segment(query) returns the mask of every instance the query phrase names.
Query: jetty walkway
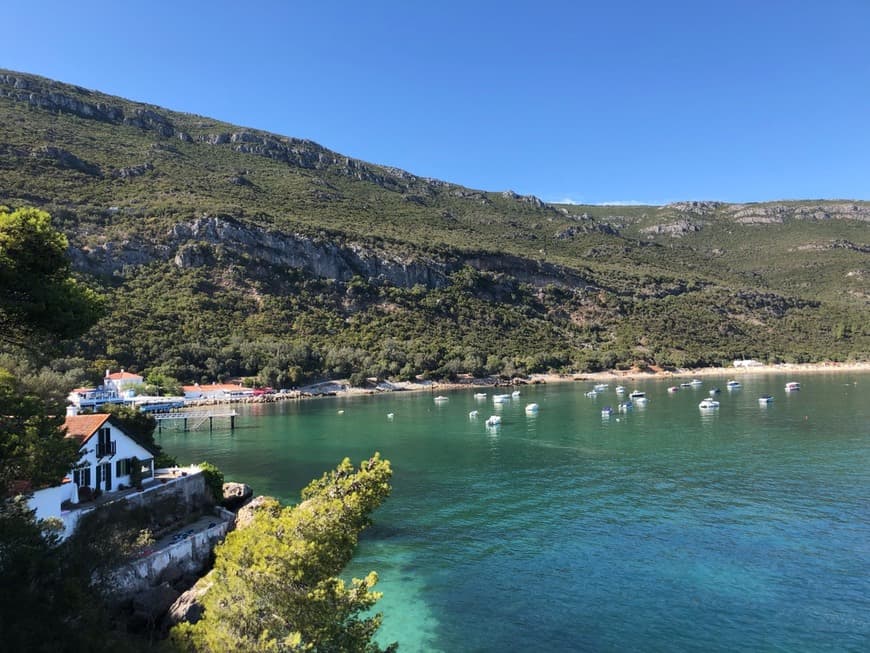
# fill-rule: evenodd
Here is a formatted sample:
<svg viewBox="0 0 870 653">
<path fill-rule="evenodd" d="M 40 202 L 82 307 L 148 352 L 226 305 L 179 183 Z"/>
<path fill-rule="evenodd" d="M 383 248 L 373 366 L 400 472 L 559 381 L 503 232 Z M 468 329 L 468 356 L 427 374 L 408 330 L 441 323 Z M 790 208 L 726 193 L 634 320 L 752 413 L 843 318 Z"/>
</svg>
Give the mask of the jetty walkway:
<svg viewBox="0 0 870 653">
<path fill-rule="evenodd" d="M 165 422 L 171 424 L 181 422 L 183 431 L 195 430 L 203 427 L 207 422 L 209 431 L 213 430 L 215 419 L 224 420 L 229 419 L 229 429 L 234 431 L 237 412 L 234 410 L 215 410 L 213 411 L 185 411 L 162 413 L 152 415 L 157 422 L 158 433 L 161 433 Z"/>
</svg>

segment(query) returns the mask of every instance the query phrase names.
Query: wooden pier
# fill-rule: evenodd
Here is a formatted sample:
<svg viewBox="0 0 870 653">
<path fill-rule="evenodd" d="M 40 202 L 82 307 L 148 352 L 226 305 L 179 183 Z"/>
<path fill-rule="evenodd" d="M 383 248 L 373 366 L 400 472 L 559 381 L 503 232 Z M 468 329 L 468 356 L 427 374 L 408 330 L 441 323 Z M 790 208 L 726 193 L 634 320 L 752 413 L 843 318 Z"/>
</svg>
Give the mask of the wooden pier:
<svg viewBox="0 0 870 653">
<path fill-rule="evenodd" d="M 224 411 L 205 411 L 173 412 L 157 414 L 152 414 L 157 422 L 158 433 L 162 433 L 163 422 L 182 422 L 183 431 L 197 430 L 207 422 L 210 433 L 213 429 L 215 419 L 229 419 L 229 427 L 231 431 L 235 429 L 235 419 L 238 413 L 234 410 Z"/>
</svg>

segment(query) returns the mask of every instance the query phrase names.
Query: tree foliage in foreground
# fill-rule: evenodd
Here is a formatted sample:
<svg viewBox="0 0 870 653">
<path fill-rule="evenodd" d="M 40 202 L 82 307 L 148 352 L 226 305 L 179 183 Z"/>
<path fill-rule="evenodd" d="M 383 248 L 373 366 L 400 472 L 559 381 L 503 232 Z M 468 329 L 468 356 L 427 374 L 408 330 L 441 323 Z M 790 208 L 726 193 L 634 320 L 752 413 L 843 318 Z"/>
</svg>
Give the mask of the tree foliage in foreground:
<svg viewBox="0 0 870 653">
<path fill-rule="evenodd" d="M 381 596 L 371 590 L 378 578 L 374 571 L 364 579 L 354 579 L 350 587 L 336 577 L 350 560 L 360 532 L 370 523 L 369 516 L 390 493 L 391 464 L 376 454 L 355 468 L 348 459 L 303 490 L 301 502 L 298 506 L 258 511 L 251 526 L 232 532 L 215 551 L 214 583 L 204 597 L 204 618 L 194 625 L 182 623 L 172 631 L 172 641 L 184 651 L 217 653 L 226 650 L 293 652 L 301 651 L 378 653 L 383 650 L 372 640 L 381 622 L 381 615 L 362 616 Z M 397 649 L 394 643 L 386 651 Z"/>
<path fill-rule="evenodd" d="M 100 307 L 94 295 L 76 285 L 69 275 L 69 263 L 65 256 L 66 238 L 51 228 L 49 215 L 29 208 L 9 213 L 0 208 L 0 346 L 13 346 L 16 356 L 5 357 L 3 362 L 16 371 L 0 368 L 0 575 L 3 590 L 0 595 L 0 649 L 13 651 L 118 650 L 115 636 L 107 631 L 106 619 L 94 580 L 94 571 L 104 560 L 89 547 L 96 538 L 84 542 L 84 548 L 75 549 L 76 537 L 59 544 L 57 524 L 36 522 L 23 497 L 18 492 L 58 482 L 79 457 L 77 442 L 64 439 L 62 409 L 55 392 L 39 392 L 40 378 L 25 379 L 22 373 L 29 366 L 24 352 L 33 357 L 52 353 L 59 340 L 83 333 L 95 322 Z"/>
<path fill-rule="evenodd" d="M 102 305 L 94 292 L 78 284 L 71 276 L 71 265 L 67 255 L 67 238 L 52 227 L 50 214 L 33 208 L 24 208 L 11 212 L 0 206 L 0 340 L 19 345 L 29 345 L 80 336 L 93 324 L 102 312 Z"/>
</svg>

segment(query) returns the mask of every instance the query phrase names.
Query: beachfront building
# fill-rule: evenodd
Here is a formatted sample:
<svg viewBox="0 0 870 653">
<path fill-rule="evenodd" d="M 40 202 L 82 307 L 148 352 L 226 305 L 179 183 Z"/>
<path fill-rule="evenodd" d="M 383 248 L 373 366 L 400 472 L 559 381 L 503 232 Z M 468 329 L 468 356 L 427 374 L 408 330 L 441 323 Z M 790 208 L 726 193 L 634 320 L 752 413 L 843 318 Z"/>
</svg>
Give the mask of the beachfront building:
<svg viewBox="0 0 870 653">
<path fill-rule="evenodd" d="M 144 383 L 144 378 L 140 375 L 131 373 L 124 370 L 114 373 L 107 369 L 102 385 L 93 388 L 87 387 L 77 388 L 71 391 L 67 398 L 70 404 L 69 414 L 76 414 L 82 409 L 95 410 L 106 404 L 118 404 L 129 403 L 135 394 L 135 390 Z"/>
<path fill-rule="evenodd" d="M 144 384 L 144 378 L 140 375 L 128 372 L 122 368 L 120 372 L 112 373 L 107 368 L 103 384 L 104 388 L 112 388 L 120 394 Z"/>
<path fill-rule="evenodd" d="M 201 385 L 197 383 L 193 385 L 183 386 L 184 395 L 185 399 L 194 400 L 206 399 L 215 400 L 238 400 L 254 396 L 254 390 L 237 384 L 205 384 Z"/>
<path fill-rule="evenodd" d="M 91 500 L 95 495 L 116 493 L 138 483 L 144 482 L 154 477 L 153 455 L 129 436 L 108 414 L 71 415 L 65 419 L 66 437 L 78 441 L 80 458 L 60 484 L 56 486 L 37 490 L 28 501 L 30 508 L 35 511 L 37 519 L 58 518 L 64 523 L 65 535 L 70 534 L 78 516 L 72 514 L 72 508 L 81 502 Z"/>
</svg>

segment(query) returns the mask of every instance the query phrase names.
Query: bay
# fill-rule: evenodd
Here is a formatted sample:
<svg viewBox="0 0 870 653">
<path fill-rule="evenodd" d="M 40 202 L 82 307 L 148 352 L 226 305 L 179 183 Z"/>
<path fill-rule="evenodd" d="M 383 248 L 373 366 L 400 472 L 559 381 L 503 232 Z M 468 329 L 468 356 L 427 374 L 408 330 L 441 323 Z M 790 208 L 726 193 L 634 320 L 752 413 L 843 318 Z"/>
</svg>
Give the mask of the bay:
<svg viewBox="0 0 870 653">
<path fill-rule="evenodd" d="M 646 390 L 649 405 L 603 419 L 601 407 L 619 403 L 613 384 L 593 400 L 583 395 L 592 384 L 572 383 L 521 387 L 521 396 L 498 408 L 490 397 L 477 401 L 472 390 L 445 392 L 449 400 L 436 403 L 427 392 L 243 406 L 236 431 L 163 433 L 158 441 L 183 463 L 207 460 L 218 465 L 230 479 L 248 482 L 257 492 L 295 503 L 300 489 L 348 455 L 355 463 L 379 450 L 394 468 L 393 494 L 375 516 L 348 571 L 348 578 L 377 570 L 385 617 L 379 640 L 399 642 L 402 651 L 744 651 L 870 651 L 870 373 L 832 373 L 787 377 L 775 374 L 741 377 L 742 389 L 727 391 L 725 378 L 705 378 L 702 387 L 667 393 L 674 380 L 643 380 L 626 388 Z M 714 385 L 721 389 L 719 410 L 704 413 L 696 406 Z M 502 415 L 502 427 L 487 430 L 483 422 L 491 414 Z M 800 392 L 785 393 L 785 381 L 800 380 Z M 539 403 L 538 415 L 525 415 L 525 404 Z M 775 397 L 770 405 L 758 404 L 762 393 Z"/>
</svg>

